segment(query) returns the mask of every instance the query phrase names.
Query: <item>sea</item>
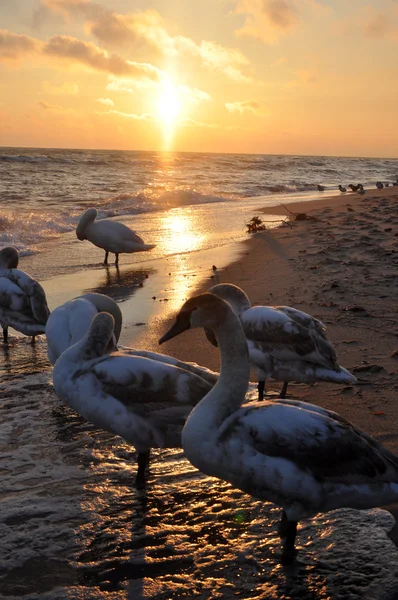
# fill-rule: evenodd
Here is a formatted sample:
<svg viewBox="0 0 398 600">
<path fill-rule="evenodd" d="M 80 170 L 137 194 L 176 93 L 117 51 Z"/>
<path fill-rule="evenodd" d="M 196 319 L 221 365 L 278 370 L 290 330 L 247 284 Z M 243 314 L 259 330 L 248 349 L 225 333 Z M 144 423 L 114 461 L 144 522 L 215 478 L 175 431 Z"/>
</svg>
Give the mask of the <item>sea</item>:
<svg viewBox="0 0 398 600">
<path fill-rule="evenodd" d="M 125 221 L 150 244 L 156 244 L 156 249 L 151 252 L 151 259 L 183 252 L 191 252 L 224 245 L 247 236 L 246 222 L 260 207 L 291 203 L 297 200 L 311 200 L 326 194 L 339 196 L 338 185 L 361 182 L 365 187 L 375 187 L 375 181 L 394 182 L 398 179 L 398 159 L 310 156 L 148 152 L 137 151 L 10 148 L 2 147 L 0 151 L 0 246 L 14 245 L 22 256 L 40 253 L 48 240 L 67 239 L 64 235 L 75 230 L 80 216 L 87 208 L 96 207 L 99 218 L 116 217 Z M 128 259 L 136 262 L 148 260 L 148 255 L 139 252 Z M 81 268 L 77 262 L 62 266 L 72 270 Z M 318 183 L 325 187 L 324 193 L 317 192 Z"/>
<path fill-rule="evenodd" d="M 395 521 L 388 511 L 377 509 L 366 511 L 342 509 L 301 521 L 298 534 L 298 557 L 293 567 L 280 566 L 281 541 L 276 534 L 281 510 L 269 503 L 256 500 L 225 483 L 201 474 L 186 460 L 181 450 L 152 450 L 149 482 L 143 490 L 135 487 L 136 449 L 112 434 L 96 429 L 57 398 L 52 383 L 52 368 L 48 360 L 44 335 L 33 344 L 25 337 L 12 336 L 9 345 L 0 344 L 0 600 L 264 600 L 396 600 L 398 596 L 398 551 L 387 535 Z M 219 154 L 13 148 L 0 148 L 0 247 L 13 245 L 21 252 L 21 267 L 39 279 L 58 303 L 65 287 L 71 293 L 90 285 L 90 277 L 105 278 L 93 291 L 112 292 L 126 314 L 129 303 L 153 307 L 151 282 L 178 269 L 172 281 L 182 297 L 187 294 L 192 267 L 185 272 L 186 257 L 217 250 L 218 257 L 229 244 L 247 238 L 246 222 L 263 207 L 323 197 L 316 185 L 323 184 L 332 201 L 340 195 L 337 185 L 361 182 L 367 189 L 380 180 L 388 184 L 397 180 L 398 159 Z M 120 282 L 114 266 L 103 269 L 103 251 L 76 238 L 75 231 L 81 213 L 94 206 L 100 218 L 115 217 L 137 231 L 147 243 L 157 244 L 152 252 L 121 256 Z M 167 268 L 149 269 L 145 264 L 153 260 L 167 263 Z M 258 394 L 254 383 L 250 385 L 247 400 L 255 399 Z M 146 326 L 135 316 L 132 324 Z"/>
</svg>

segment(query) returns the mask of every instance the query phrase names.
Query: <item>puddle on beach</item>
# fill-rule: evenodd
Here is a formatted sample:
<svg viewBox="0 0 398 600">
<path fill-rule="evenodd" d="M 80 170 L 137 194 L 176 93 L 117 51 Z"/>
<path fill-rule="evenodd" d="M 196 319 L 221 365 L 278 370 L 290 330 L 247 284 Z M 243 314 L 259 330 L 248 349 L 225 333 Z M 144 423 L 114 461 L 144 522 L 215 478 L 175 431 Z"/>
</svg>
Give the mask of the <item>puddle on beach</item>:
<svg viewBox="0 0 398 600">
<path fill-rule="evenodd" d="M 301 523 L 298 536 L 299 554 L 296 566 L 284 568 L 279 565 L 280 541 L 276 534 L 280 511 L 270 504 L 256 501 L 220 481 L 201 475 L 189 464 L 178 450 L 153 451 L 150 478 L 145 491 L 135 488 L 136 456 L 134 449 L 119 438 L 97 430 L 59 402 L 54 394 L 44 338 L 32 346 L 26 338 L 13 338 L 8 349 L 0 347 L 4 360 L 0 369 L 1 514 L 0 519 L 0 598 L 54 600 L 69 599 L 166 600 L 188 598 L 229 600 L 234 598 L 299 600 L 348 599 L 391 600 L 398 598 L 398 551 L 386 534 L 393 524 L 392 516 L 384 510 L 361 511 L 339 510 Z"/>
</svg>

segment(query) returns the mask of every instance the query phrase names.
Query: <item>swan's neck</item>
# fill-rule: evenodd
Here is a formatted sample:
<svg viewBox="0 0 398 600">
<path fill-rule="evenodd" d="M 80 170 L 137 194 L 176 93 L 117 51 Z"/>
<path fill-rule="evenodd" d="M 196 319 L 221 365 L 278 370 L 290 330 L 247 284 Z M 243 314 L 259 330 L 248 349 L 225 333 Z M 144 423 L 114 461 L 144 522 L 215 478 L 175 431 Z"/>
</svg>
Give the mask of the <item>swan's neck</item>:
<svg viewBox="0 0 398 600">
<path fill-rule="evenodd" d="M 183 447 L 187 452 L 187 445 L 197 449 L 201 445 L 205 444 L 208 439 L 210 432 L 216 433 L 218 429 L 229 415 L 239 408 L 244 401 L 248 386 L 250 368 L 246 338 L 237 317 L 229 310 L 221 324 L 213 328 L 218 343 L 221 355 L 221 367 L 219 379 L 213 388 L 192 411 L 183 430 Z"/>
</svg>

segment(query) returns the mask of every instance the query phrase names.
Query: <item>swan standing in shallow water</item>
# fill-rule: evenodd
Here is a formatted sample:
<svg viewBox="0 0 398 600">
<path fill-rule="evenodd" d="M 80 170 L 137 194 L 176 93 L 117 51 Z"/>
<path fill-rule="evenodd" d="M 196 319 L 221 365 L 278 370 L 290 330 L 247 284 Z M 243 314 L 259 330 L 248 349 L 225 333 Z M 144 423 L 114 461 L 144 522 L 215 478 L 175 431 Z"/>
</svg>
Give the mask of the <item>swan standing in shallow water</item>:
<svg viewBox="0 0 398 600">
<path fill-rule="evenodd" d="M 209 327 L 215 334 L 221 352 L 221 370 L 218 382 L 193 410 L 187 420 L 182 433 L 182 445 L 188 460 L 202 472 L 226 481 L 254 497 L 275 503 L 283 509 L 279 533 L 284 539 L 281 563 L 288 564 L 294 560 L 297 523 L 301 519 L 342 507 L 365 509 L 389 504 L 398 501 L 398 458 L 373 439 L 336 413 L 307 403 L 284 400 L 259 402 L 242 407 L 248 386 L 250 367 L 246 337 L 239 320 L 228 303 L 211 293 L 206 293 L 190 299 L 182 307 L 173 326 L 158 342 L 163 343 L 192 327 Z"/>
<path fill-rule="evenodd" d="M 54 367 L 53 380 L 56 393 L 63 401 L 96 426 L 120 436 L 136 448 L 138 455 L 137 483 L 144 483 L 150 448 L 180 448 L 182 428 L 189 413 L 201 398 L 210 391 L 217 378 L 215 373 L 211 382 L 210 370 L 203 377 L 198 366 L 196 374 L 194 365 L 190 365 L 194 371 L 172 364 L 164 357 L 165 361 L 140 356 L 138 352 L 111 351 L 114 344 L 114 319 L 109 313 L 102 312 L 94 316 L 86 334 L 76 343 L 61 354 Z M 155 357 L 162 357 L 156 353 L 151 353 Z M 185 363 L 176 361 L 180 366 Z"/>
<path fill-rule="evenodd" d="M 285 306 L 276 307 L 260 306 L 252 307 L 249 298 L 241 288 L 232 284 L 217 284 L 209 289 L 210 292 L 229 302 L 240 321 L 247 339 L 250 361 L 258 377 L 259 400 L 263 400 L 266 380 L 272 378 L 284 382 L 280 395 L 281 399 L 285 397 L 289 381 L 311 383 L 323 381 L 347 384 L 354 384 L 357 380 L 352 374 L 338 364 L 335 349 L 326 336 L 324 324 L 307 313 Z M 207 337 L 214 344 L 211 331 L 207 331 Z"/>
<path fill-rule="evenodd" d="M 46 323 L 50 313 L 47 304 L 45 293 L 42 287 L 38 282 L 22 271 L 17 269 L 19 258 L 17 250 L 11 247 L 0 250 L 0 323 L 2 327 L 4 343 L 8 343 L 8 327 L 10 326 L 24 335 L 31 336 L 33 342 L 36 335 L 44 333 Z"/>
<path fill-rule="evenodd" d="M 96 209 L 92 208 L 84 212 L 81 216 L 76 229 L 76 234 L 79 240 L 87 239 L 96 246 L 105 250 L 104 266 L 108 264 L 108 256 L 110 251 L 116 255 L 115 264 L 119 264 L 119 253 L 131 253 L 152 250 L 156 245 L 145 244 L 142 238 L 124 224 L 107 219 L 95 220 L 98 214 Z"/>
</svg>

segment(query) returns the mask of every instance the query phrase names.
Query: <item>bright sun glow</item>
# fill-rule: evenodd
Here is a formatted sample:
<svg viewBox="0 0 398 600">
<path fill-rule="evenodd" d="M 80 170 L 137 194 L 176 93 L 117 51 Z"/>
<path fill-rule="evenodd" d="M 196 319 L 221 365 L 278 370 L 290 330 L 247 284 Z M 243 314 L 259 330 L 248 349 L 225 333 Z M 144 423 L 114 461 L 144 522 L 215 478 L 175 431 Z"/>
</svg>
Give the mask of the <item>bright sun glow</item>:
<svg viewBox="0 0 398 600">
<path fill-rule="evenodd" d="M 171 141 L 173 137 L 176 121 L 181 111 L 181 103 L 177 92 L 171 81 L 166 81 L 163 86 L 157 103 L 157 113 L 162 125 L 166 149 L 171 145 Z"/>
</svg>

